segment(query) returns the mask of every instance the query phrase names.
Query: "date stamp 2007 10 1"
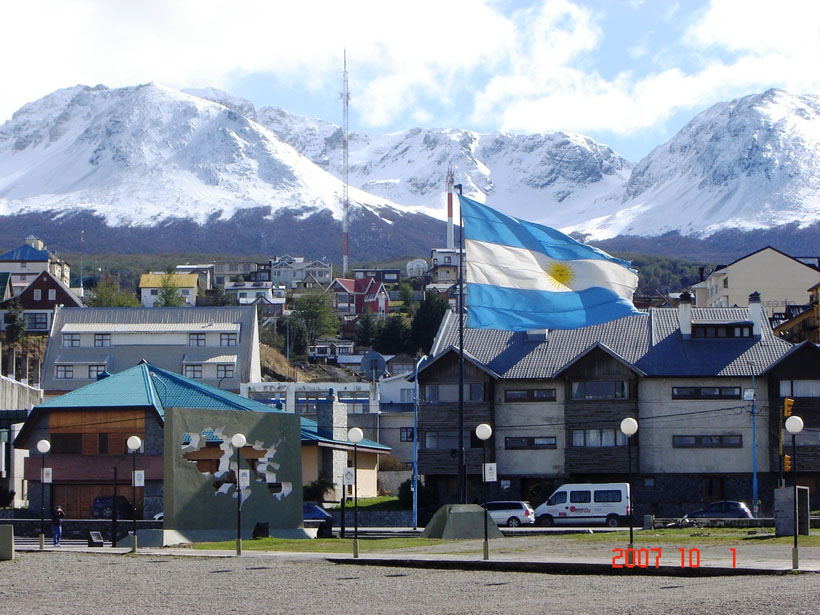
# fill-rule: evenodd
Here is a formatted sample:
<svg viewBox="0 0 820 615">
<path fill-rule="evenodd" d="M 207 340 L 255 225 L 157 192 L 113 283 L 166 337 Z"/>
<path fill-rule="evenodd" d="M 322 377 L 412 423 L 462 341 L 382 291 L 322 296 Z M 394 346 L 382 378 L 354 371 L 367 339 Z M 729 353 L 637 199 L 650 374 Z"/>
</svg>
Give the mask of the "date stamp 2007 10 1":
<svg viewBox="0 0 820 615">
<path fill-rule="evenodd" d="M 662 548 L 648 548 L 630 549 L 614 548 L 612 552 L 612 568 L 647 568 L 652 567 L 659 568 L 661 564 Z M 700 550 L 696 548 L 677 548 L 680 556 L 679 565 L 682 568 L 688 567 L 697 569 L 701 564 Z M 736 568 L 737 556 L 735 548 L 730 548 L 732 568 Z"/>
</svg>

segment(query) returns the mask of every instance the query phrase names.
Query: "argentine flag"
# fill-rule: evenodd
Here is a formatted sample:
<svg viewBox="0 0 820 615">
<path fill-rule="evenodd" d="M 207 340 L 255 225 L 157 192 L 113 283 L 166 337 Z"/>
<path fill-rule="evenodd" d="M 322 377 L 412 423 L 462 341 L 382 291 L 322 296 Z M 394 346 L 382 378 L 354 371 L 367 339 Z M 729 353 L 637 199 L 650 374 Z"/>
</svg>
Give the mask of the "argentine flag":
<svg viewBox="0 0 820 615">
<path fill-rule="evenodd" d="M 557 230 L 508 216 L 467 198 L 459 196 L 465 242 L 465 275 L 467 303 L 467 327 L 519 331 L 538 329 L 573 329 L 606 322 L 630 315 L 640 314 L 631 301 L 639 279 L 628 262 L 615 258 L 596 248 L 582 244 Z"/>
</svg>

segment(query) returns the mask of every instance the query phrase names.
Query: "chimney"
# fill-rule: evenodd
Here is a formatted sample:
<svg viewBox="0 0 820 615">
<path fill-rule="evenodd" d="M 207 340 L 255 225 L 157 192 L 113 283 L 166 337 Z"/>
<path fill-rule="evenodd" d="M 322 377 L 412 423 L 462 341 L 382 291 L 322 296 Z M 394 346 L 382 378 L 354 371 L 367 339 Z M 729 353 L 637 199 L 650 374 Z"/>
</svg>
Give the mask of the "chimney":
<svg viewBox="0 0 820 615">
<path fill-rule="evenodd" d="M 763 324 L 765 316 L 762 309 L 761 298 L 759 293 L 755 291 L 749 297 L 749 317 L 753 324 L 753 336 L 757 338 L 761 337 Z"/>
<path fill-rule="evenodd" d="M 688 291 L 683 293 L 680 297 L 678 308 L 679 328 L 683 339 L 690 339 L 692 332 L 692 298 Z"/>
<path fill-rule="evenodd" d="M 525 334 L 525 340 L 528 342 L 532 342 L 537 343 L 544 342 L 548 340 L 548 329 L 536 329 L 532 330 L 527 330 Z"/>
<path fill-rule="evenodd" d="M 347 441 L 347 416 L 346 405 L 339 402 L 334 390 L 330 388 L 325 403 L 317 403 L 317 423 L 319 435 L 333 439 Z"/>
</svg>

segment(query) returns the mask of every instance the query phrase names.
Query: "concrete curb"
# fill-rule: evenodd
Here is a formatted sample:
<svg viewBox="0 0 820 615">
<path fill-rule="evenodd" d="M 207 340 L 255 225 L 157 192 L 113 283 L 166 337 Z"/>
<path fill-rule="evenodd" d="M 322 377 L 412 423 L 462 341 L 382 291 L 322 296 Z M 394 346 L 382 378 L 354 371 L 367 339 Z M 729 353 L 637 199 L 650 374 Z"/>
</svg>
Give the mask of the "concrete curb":
<svg viewBox="0 0 820 615">
<path fill-rule="evenodd" d="M 791 569 L 735 567 L 737 568 L 709 566 L 680 568 L 671 566 L 622 568 L 616 568 L 606 564 L 587 562 L 542 562 L 520 561 L 446 560 L 419 559 L 348 558 L 325 558 L 330 562 L 338 564 L 452 570 L 518 572 L 567 575 L 622 575 L 645 576 L 700 577 L 767 575 L 795 574 Z M 808 573 L 817 574 L 814 570 L 796 572 L 796 574 Z"/>
</svg>

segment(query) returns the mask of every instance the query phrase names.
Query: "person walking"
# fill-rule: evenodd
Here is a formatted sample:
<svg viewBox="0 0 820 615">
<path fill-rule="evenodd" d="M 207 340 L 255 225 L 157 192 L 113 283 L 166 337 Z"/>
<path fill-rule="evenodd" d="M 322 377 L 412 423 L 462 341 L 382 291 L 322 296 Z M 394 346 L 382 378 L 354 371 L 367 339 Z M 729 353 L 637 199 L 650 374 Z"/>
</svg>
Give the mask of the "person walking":
<svg viewBox="0 0 820 615">
<path fill-rule="evenodd" d="M 52 513 L 53 535 L 53 542 L 54 546 L 59 546 L 62 533 L 62 524 L 65 514 L 60 505 L 58 505 Z"/>
</svg>

